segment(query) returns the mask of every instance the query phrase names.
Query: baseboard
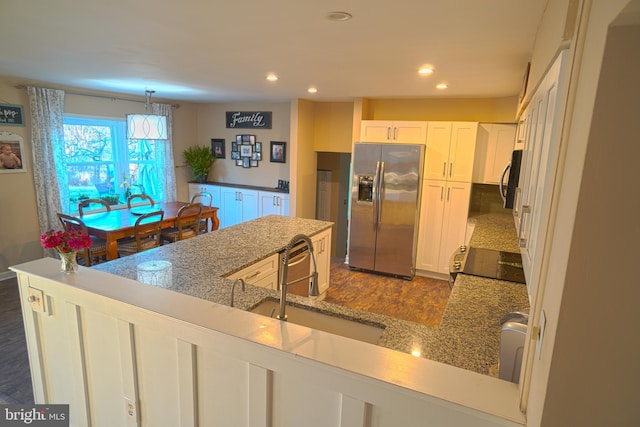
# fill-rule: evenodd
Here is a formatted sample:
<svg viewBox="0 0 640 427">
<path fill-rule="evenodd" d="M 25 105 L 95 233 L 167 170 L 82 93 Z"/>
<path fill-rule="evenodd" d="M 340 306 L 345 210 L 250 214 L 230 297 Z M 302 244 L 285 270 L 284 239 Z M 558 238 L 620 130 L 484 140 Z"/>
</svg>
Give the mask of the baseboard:
<svg viewBox="0 0 640 427">
<path fill-rule="evenodd" d="M 7 271 L 5 272 L 1 272 L 0 275 L 0 281 L 3 281 L 11 279 L 16 277 L 16 273 L 12 271 Z"/>
<path fill-rule="evenodd" d="M 416 276 L 431 278 L 440 280 L 444 280 L 448 281 L 449 279 L 449 275 L 436 272 L 427 271 L 423 270 L 416 270 Z"/>
</svg>

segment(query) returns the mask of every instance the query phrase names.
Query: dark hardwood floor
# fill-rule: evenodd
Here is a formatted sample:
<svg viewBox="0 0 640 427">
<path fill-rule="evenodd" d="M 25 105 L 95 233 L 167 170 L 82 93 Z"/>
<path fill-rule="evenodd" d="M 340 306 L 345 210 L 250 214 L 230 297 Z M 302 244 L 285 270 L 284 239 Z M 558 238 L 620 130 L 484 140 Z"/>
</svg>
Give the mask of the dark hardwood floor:
<svg viewBox="0 0 640 427">
<path fill-rule="evenodd" d="M 331 262 L 331 283 L 325 301 L 430 326 L 438 327 L 451 292 L 446 281 L 417 277 L 410 281 L 374 274 L 350 270 L 344 263 L 343 259 L 334 258 Z M 33 403 L 31 380 L 24 330 L 16 278 L 0 282 L 0 403 L 11 404 L 24 404 Z"/>
<path fill-rule="evenodd" d="M 16 277 L 0 282 L 0 394 L 0 403 L 11 404 L 25 404 L 34 403 L 31 382 L 31 378 L 24 329 Z"/>
</svg>

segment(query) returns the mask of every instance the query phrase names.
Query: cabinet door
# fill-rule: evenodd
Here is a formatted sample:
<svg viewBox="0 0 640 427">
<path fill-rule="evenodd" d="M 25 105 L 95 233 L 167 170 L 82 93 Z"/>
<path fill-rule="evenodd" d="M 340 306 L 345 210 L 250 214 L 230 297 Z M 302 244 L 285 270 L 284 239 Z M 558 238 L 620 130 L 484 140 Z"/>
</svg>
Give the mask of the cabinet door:
<svg viewBox="0 0 640 427">
<path fill-rule="evenodd" d="M 417 250 L 416 269 L 430 271 L 437 271 L 438 266 L 442 232 L 442 223 L 443 219 L 445 190 L 446 185 L 445 181 L 437 180 L 425 180 L 423 183 L 421 203 L 418 244 Z"/>
<path fill-rule="evenodd" d="M 442 226 L 442 234 L 439 259 L 437 271 L 444 274 L 449 274 L 449 261 L 451 256 L 461 245 L 465 244 L 469 206 L 471 190 L 471 183 L 465 182 L 456 182 L 448 181 L 444 197 L 444 206 Z"/>
<path fill-rule="evenodd" d="M 289 209 L 289 198 L 288 194 L 261 191 L 258 193 L 259 203 L 259 216 L 264 216 L 273 214 L 280 215 L 288 215 Z"/>
<path fill-rule="evenodd" d="M 425 167 L 423 179 L 431 179 L 442 180 L 446 179 L 449 156 L 449 149 L 451 138 L 452 122 L 429 122 L 428 126 L 425 161 Z"/>
<path fill-rule="evenodd" d="M 259 217 L 259 208 L 258 191 L 250 190 L 239 190 L 240 195 L 241 209 L 241 222 L 249 221 L 255 219 Z"/>
<path fill-rule="evenodd" d="M 449 156 L 447 168 L 447 179 L 452 181 L 471 182 L 472 178 L 478 122 L 453 122 L 451 130 L 451 138 L 449 150 Z"/>
<path fill-rule="evenodd" d="M 324 293 L 325 294 L 330 284 L 330 273 L 331 229 L 322 232 L 312 237 L 312 242 L 314 249 L 314 254 L 317 267 L 319 292 L 321 297 Z"/>
<path fill-rule="evenodd" d="M 392 121 L 372 120 L 363 120 L 361 123 L 361 129 L 360 142 L 386 142 L 391 141 Z"/>
<path fill-rule="evenodd" d="M 241 193 L 238 189 L 230 187 L 221 187 L 222 206 L 219 212 L 220 225 L 219 228 L 224 228 L 232 226 L 242 222 L 242 210 Z"/>
<path fill-rule="evenodd" d="M 487 184 L 499 184 L 502 173 L 509 162 L 514 148 L 516 136 L 516 124 L 481 123 L 478 127 L 473 172 L 473 182 Z"/>
<path fill-rule="evenodd" d="M 413 144 L 426 144 L 427 128 L 427 122 L 413 121 L 395 121 L 392 125 L 392 129 L 391 134 L 393 142 Z"/>
</svg>

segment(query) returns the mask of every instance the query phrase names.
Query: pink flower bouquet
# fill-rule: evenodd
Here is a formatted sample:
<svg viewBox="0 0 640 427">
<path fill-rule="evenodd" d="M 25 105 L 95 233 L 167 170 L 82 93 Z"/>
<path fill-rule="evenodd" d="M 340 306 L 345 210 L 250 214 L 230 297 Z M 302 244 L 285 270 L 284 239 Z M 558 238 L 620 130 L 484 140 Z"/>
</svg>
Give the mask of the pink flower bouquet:
<svg viewBox="0 0 640 427">
<path fill-rule="evenodd" d="M 92 243 L 92 239 L 82 230 L 63 231 L 49 230 L 40 236 L 41 245 L 46 249 L 55 249 L 61 253 L 67 253 L 91 247 Z"/>
</svg>

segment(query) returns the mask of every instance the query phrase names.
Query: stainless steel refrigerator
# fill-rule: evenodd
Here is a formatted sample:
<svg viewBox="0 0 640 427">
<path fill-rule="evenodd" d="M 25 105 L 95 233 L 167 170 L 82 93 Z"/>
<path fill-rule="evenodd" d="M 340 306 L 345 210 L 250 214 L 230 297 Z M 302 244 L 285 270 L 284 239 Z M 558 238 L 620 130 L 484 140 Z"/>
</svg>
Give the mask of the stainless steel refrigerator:
<svg viewBox="0 0 640 427">
<path fill-rule="evenodd" d="M 356 143 L 352 157 L 351 202 L 348 245 L 348 263 L 351 268 L 383 273 L 410 279 L 415 275 L 415 257 L 419 212 L 421 175 L 423 167 L 424 147 L 420 145 L 364 143 Z"/>
</svg>

